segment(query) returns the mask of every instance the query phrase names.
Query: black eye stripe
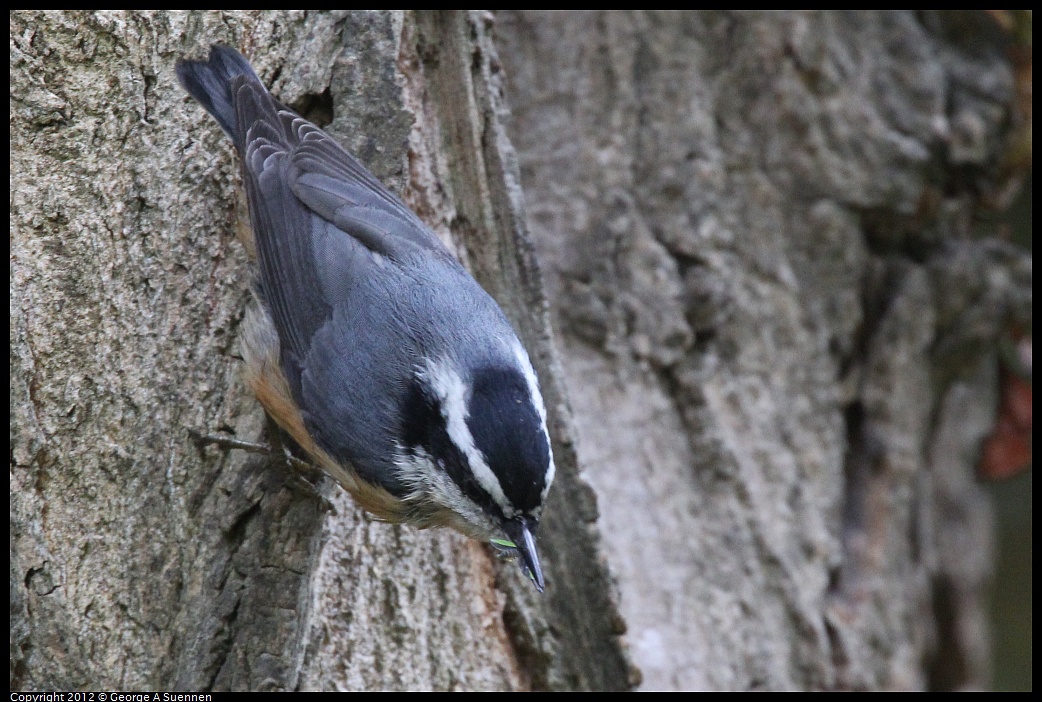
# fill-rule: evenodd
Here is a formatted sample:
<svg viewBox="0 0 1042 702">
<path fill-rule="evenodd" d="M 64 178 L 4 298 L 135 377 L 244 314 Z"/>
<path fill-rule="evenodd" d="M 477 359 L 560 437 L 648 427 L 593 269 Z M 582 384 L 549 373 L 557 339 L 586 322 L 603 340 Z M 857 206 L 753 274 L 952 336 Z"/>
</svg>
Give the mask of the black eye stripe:
<svg viewBox="0 0 1042 702">
<path fill-rule="evenodd" d="M 413 380 L 404 398 L 401 414 L 402 418 L 401 434 L 405 449 L 414 451 L 420 448 L 435 460 L 437 465 L 441 467 L 467 498 L 473 501 L 484 511 L 498 520 L 505 519 L 502 510 L 484 488 L 477 482 L 468 466 L 466 457 L 450 437 L 440 401 L 429 392 L 419 380 Z"/>
</svg>

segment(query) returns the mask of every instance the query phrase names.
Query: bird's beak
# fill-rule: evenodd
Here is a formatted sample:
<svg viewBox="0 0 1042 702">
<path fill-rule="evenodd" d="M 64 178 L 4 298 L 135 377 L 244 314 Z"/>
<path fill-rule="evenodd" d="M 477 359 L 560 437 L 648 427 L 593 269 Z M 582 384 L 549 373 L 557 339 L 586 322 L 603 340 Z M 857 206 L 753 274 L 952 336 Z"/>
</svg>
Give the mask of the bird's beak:
<svg viewBox="0 0 1042 702">
<path fill-rule="evenodd" d="M 520 517 L 506 523 L 504 529 L 508 537 L 515 545 L 521 556 L 523 566 L 539 592 L 543 592 L 545 584 L 539 561 L 533 536 L 526 519 Z"/>
</svg>

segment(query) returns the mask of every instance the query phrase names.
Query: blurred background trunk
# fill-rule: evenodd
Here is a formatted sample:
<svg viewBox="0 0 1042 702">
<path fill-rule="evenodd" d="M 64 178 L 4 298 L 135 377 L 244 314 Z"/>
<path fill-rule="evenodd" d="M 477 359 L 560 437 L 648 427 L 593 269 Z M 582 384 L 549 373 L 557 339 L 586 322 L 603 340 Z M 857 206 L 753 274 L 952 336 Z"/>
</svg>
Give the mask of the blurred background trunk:
<svg viewBox="0 0 1042 702">
<path fill-rule="evenodd" d="M 905 13 L 59 12 L 20 11 L 11 18 L 11 689 L 673 689 L 954 688 L 987 686 L 989 647 L 984 594 L 992 563 L 990 509 L 973 473 L 999 404 L 1001 341 L 1031 329 L 1031 254 L 1004 241 L 986 212 L 1004 207 L 1030 165 L 1030 77 L 1015 60 L 1023 16 L 998 13 Z M 188 430 L 260 437 L 263 415 L 242 385 L 236 338 L 248 293 L 248 264 L 234 232 L 247 221 L 232 147 L 218 127 L 177 85 L 172 64 L 181 55 L 201 56 L 214 41 L 239 47 L 277 97 L 332 132 L 441 234 L 514 320 L 537 365 L 547 400 L 559 472 L 540 537 L 550 583 L 543 597 L 487 548 L 457 536 L 374 523 L 329 484 L 322 500 L 300 493 L 284 465 L 195 445 Z"/>
</svg>

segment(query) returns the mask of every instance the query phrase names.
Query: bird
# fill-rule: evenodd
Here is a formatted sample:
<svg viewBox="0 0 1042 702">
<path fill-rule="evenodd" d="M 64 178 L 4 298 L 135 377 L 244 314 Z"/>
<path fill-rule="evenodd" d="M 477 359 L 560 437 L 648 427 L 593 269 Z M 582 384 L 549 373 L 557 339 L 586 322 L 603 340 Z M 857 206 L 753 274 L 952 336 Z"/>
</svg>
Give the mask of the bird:
<svg viewBox="0 0 1042 702">
<path fill-rule="evenodd" d="M 546 585 L 534 539 L 555 471 L 544 402 L 530 357 L 502 310 L 417 215 L 328 134 L 274 98 L 242 55 L 230 46 L 214 44 L 206 60 L 179 59 L 175 68 L 181 86 L 218 121 L 238 153 L 251 224 L 254 261 L 253 304 L 245 316 L 241 338 L 247 380 L 265 411 L 309 462 L 332 476 L 360 506 L 381 520 L 420 527 L 448 527 L 518 556 L 523 570 L 541 593 Z"/>
</svg>

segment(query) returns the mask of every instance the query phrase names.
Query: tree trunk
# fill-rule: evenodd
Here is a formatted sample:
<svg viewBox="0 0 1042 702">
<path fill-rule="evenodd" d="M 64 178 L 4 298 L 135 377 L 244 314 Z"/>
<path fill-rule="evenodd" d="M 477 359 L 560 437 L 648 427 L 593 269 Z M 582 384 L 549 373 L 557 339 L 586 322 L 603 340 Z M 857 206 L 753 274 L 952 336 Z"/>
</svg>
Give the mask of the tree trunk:
<svg viewBox="0 0 1042 702">
<path fill-rule="evenodd" d="M 1030 322 L 1030 255 L 967 232 L 983 204 L 1009 181 L 1008 145 L 1018 126 L 1005 32 L 984 15 L 551 13 L 402 12 L 17 12 L 11 14 L 11 689 L 587 689 L 672 688 L 960 687 L 986 684 L 981 592 L 990 564 L 988 512 L 971 478 L 978 444 L 993 420 L 996 339 L 1011 322 Z M 315 497 L 282 463 L 197 445 L 190 432 L 226 431 L 250 440 L 263 436 L 263 414 L 242 383 L 237 337 L 251 281 L 236 230 L 248 223 L 232 147 L 216 125 L 177 85 L 172 66 L 180 55 L 201 56 L 214 41 L 240 47 L 276 96 L 333 133 L 442 235 L 511 317 L 534 358 L 549 411 L 558 475 L 540 535 L 549 583 L 542 596 L 486 547 L 447 533 L 374 523 L 326 480 Z"/>
<path fill-rule="evenodd" d="M 996 407 L 996 338 L 1010 323 L 1030 318 L 1031 255 L 991 238 L 969 236 L 985 205 L 1007 186 L 1019 134 L 1008 34 L 985 13 L 513 13 L 498 14 L 498 41 L 512 114 L 507 126 L 519 155 L 529 218 L 553 310 L 581 465 L 599 497 L 601 534 L 619 590 L 633 658 L 648 689 L 762 689 L 975 687 L 987 684 L 987 644 L 983 594 L 991 558 L 989 512 L 972 470 Z"/>
</svg>

